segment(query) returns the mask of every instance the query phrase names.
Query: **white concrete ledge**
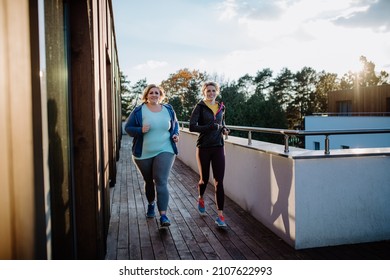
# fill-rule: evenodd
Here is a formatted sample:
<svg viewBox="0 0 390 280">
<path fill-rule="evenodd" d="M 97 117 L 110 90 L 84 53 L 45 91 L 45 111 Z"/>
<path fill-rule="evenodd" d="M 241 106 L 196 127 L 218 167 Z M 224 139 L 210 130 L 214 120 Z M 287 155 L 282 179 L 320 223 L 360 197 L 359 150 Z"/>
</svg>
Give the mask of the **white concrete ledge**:
<svg viewBox="0 0 390 280">
<path fill-rule="evenodd" d="M 226 170 L 224 183 L 226 195 L 296 249 L 386 240 L 390 240 L 390 148 L 380 148 L 341 150 L 331 150 L 331 155 L 324 155 L 324 151 L 314 151 L 292 148 L 288 154 L 284 153 L 284 146 L 253 140 L 251 146 L 247 146 L 247 139 L 230 136 L 225 142 L 226 162 Z M 178 158 L 194 170 L 198 172 L 195 156 L 196 135 L 183 128 L 180 137 Z"/>
</svg>

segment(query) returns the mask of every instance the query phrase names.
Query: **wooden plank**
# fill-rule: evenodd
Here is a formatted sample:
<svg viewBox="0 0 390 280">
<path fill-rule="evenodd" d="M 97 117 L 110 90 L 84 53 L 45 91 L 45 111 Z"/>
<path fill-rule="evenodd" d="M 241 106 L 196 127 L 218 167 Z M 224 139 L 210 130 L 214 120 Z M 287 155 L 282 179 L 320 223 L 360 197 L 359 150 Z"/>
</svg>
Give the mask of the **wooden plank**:
<svg viewBox="0 0 390 280">
<path fill-rule="evenodd" d="M 113 260 L 117 259 L 117 246 L 119 230 L 119 208 L 117 203 L 116 200 L 118 196 L 117 194 L 118 192 L 118 188 L 114 189 L 113 187 L 110 191 L 111 193 L 110 197 L 111 207 L 111 216 L 109 225 L 109 229 L 107 239 L 107 247 L 105 259 L 109 260 Z"/>
<path fill-rule="evenodd" d="M 215 251 L 211 255 L 210 252 L 204 252 L 205 256 L 210 255 L 213 259 L 216 256 L 221 255 L 230 260 L 230 256 L 219 242 L 214 236 L 212 232 L 205 222 L 206 217 L 200 216 L 196 208 L 196 196 L 197 198 L 196 188 L 192 188 L 191 190 L 186 189 L 180 184 L 178 184 L 176 190 L 177 192 L 181 193 L 181 197 L 182 197 L 180 209 L 182 214 L 185 218 L 185 222 L 190 229 L 196 241 L 204 244 L 206 242 L 210 245 L 205 248 L 211 248 Z M 221 252 L 217 252 L 215 248 L 219 248 Z M 190 185 L 193 186 L 195 182 L 190 182 Z"/>
</svg>

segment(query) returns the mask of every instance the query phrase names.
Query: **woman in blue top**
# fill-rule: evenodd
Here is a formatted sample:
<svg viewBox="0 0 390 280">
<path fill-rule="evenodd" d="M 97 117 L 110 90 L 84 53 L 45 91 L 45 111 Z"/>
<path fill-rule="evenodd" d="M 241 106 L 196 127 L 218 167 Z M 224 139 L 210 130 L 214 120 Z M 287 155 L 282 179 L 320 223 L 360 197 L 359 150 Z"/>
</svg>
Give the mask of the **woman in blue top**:
<svg viewBox="0 0 390 280">
<path fill-rule="evenodd" d="M 125 126 L 126 131 L 133 139 L 132 153 L 134 162 L 144 178 L 145 184 L 145 191 L 148 202 L 147 217 L 151 218 L 155 217 L 155 201 L 157 192 L 157 207 L 160 214 L 160 222 L 161 226 L 170 226 L 170 221 L 166 215 L 169 200 L 168 183 L 168 179 L 175 157 L 178 152 L 176 144 L 179 139 L 179 127 L 175 113 L 171 105 L 161 103 L 165 96 L 163 89 L 153 84 L 149 84 L 144 90 L 142 98 L 143 103 L 135 108 L 130 115 Z"/>
</svg>

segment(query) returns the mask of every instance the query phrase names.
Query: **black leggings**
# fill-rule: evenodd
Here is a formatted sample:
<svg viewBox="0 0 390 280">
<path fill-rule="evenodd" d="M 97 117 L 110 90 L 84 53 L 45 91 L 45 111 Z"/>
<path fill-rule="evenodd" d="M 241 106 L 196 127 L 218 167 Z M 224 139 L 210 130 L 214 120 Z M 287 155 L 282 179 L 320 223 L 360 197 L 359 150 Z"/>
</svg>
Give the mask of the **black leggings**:
<svg viewBox="0 0 390 280">
<path fill-rule="evenodd" d="M 200 181 L 198 186 L 199 190 L 199 196 L 203 197 L 209 180 L 210 170 L 210 162 L 211 164 L 214 177 L 215 194 L 217 209 L 222 211 L 224 206 L 224 191 L 223 182 L 225 170 L 225 158 L 224 147 L 212 147 L 210 148 L 197 148 L 197 152 L 196 156 L 199 170 L 200 174 Z"/>
</svg>

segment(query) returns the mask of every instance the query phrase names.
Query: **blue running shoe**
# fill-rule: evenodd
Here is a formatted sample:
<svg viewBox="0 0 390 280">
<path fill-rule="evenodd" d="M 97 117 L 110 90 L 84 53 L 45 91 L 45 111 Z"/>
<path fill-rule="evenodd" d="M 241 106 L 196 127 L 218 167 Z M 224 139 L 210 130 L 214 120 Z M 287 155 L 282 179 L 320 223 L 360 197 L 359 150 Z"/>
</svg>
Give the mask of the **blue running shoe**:
<svg viewBox="0 0 390 280">
<path fill-rule="evenodd" d="M 225 222 L 225 220 L 223 216 L 218 216 L 216 220 L 215 219 L 215 223 L 219 226 L 217 227 L 225 227 L 227 226 Z"/>
<path fill-rule="evenodd" d="M 166 215 L 161 215 L 160 219 L 160 223 L 161 227 L 169 227 L 171 224 L 170 220 L 168 219 Z"/>
<path fill-rule="evenodd" d="M 151 203 L 153 204 L 148 204 L 147 214 L 145 215 L 149 218 L 151 218 L 155 217 L 155 203 Z"/>
<path fill-rule="evenodd" d="M 201 215 L 204 215 L 205 213 L 205 207 L 204 200 L 201 198 L 199 198 L 198 203 L 198 210 Z"/>
</svg>

